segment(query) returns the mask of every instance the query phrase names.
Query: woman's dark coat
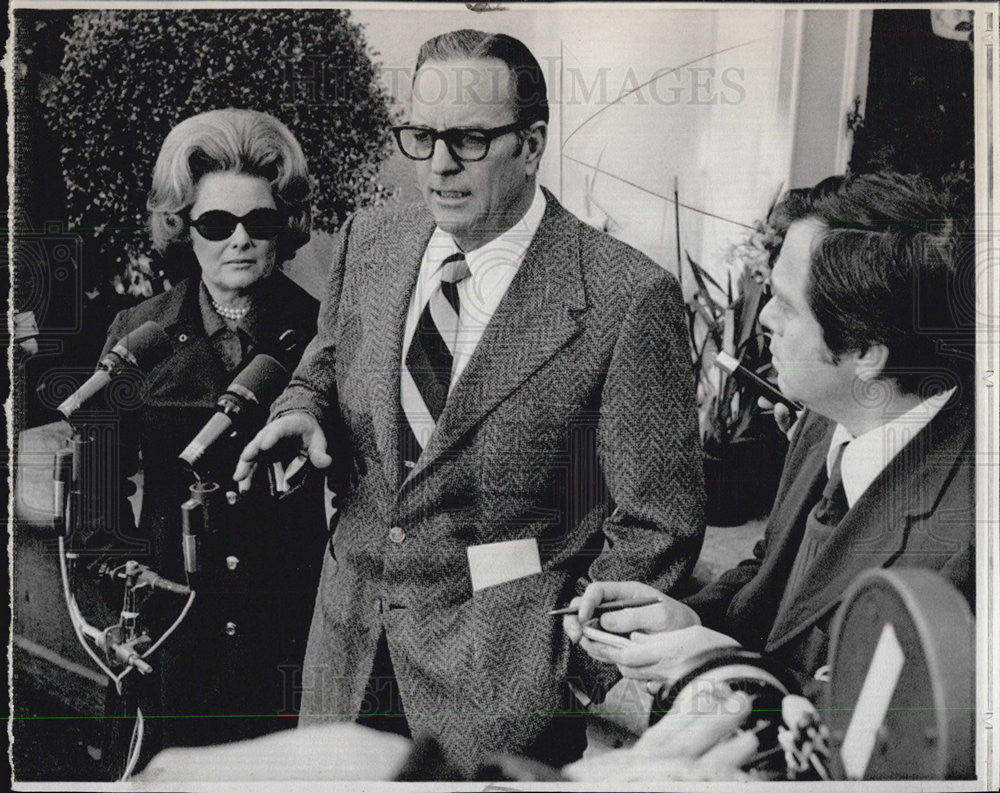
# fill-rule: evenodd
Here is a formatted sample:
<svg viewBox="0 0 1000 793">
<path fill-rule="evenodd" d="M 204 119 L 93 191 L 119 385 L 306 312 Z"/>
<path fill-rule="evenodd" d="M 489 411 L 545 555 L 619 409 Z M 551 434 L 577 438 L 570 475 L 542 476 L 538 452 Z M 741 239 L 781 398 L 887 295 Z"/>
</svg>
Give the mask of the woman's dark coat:
<svg viewBox="0 0 1000 793">
<path fill-rule="evenodd" d="M 219 482 L 222 496 L 214 533 L 202 537 L 195 605 L 182 625 L 150 659 L 155 671 L 141 682 L 138 701 L 147 718 L 144 757 L 165 746 L 218 743 L 294 726 L 300 686 L 301 661 L 327 534 L 320 477 L 279 503 L 270 497 L 262 471 L 257 471 L 252 489 L 233 507 L 225 503 L 224 493 L 236 490 L 230 478 L 240 449 L 251 434 L 219 443 L 210 477 Z M 137 469 L 140 450 L 143 475 L 142 508 L 133 546 L 124 558 L 133 558 L 174 581 L 185 582 L 181 544 L 181 506 L 189 497 L 194 477 L 177 456 L 213 414 L 217 399 L 251 355 L 236 368 L 228 371 L 206 334 L 199 305 L 200 280 L 190 277 L 171 290 L 117 315 L 109 330 L 107 347 L 149 319 L 161 324 L 174 346 L 171 355 L 147 375 L 139 408 L 120 411 L 119 469 L 125 477 Z M 291 371 L 315 333 L 318 302 L 278 272 L 261 284 L 256 303 L 257 345 L 252 352 L 275 356 Z M 143 608 L 143 616 L 153 623 L 154 639 L 174 619 L 185 601 L 180 596 L 156 593 Z M 249 431 L 258 430 L 264 415 Z"/>
</svg>

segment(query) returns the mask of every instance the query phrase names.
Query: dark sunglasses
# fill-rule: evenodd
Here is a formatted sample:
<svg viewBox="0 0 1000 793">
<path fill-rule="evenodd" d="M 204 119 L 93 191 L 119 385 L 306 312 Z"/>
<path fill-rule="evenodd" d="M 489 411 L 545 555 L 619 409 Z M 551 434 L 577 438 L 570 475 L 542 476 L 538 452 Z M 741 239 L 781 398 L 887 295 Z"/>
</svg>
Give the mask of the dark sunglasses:
<svg viewBox="0 0 1000 793">
<path fill-rule="evenodd" d="M 240 217 L 223 210 L 211 210 L 204 212 L 196 219 L 191 219 L 190 224 L 205 239 L 211 241 L 223 241 L 232 236 L 238 225 L 242 225 L 250 237 L 257 240 L 272 240 L 280 233 L 287 230 L 287 224 L 283 215 L 275 208 L 257 208 Z"/>
</svg>

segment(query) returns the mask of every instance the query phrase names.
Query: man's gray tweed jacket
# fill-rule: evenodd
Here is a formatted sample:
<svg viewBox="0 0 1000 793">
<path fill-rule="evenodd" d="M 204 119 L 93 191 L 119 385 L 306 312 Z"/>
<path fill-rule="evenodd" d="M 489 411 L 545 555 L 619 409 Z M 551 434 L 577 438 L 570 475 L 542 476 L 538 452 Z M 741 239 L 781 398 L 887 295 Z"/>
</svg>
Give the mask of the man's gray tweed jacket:
<svg viewBox="0 0 1000 793">
<path fill-rule="evenodd" d="M 305 409 L 321 420 L 335 460 L 331 486 L 337 491 L 334 533 L 322 574 L 303 673 L 302 723 L 350 719 L 360 712 L 378 638 L 385 631 L 409 726 L 414 734 L 434 733 L 455 765 L 469 772 L 490 752 L 518 752 L 558 765 L 577 757 L 584 747 L 584 719 L 566 681 L 593 696 L 614 680 L 615 668 L 591 662 L 563 636 L 560 620 L 545 612 L 571 599 L 579 578 L 642 580 L 668 592 L 689 573 L 700 549 L 703 533 L 703 483 L 688 343 L 681 292 L 675 279 L 642 254 L 578 221 L 548 193 L 545 214 L 521 266 L 462 375 L 424 452 L 402 483 L 399 454 L 401 345 L 408 305 L 434 221 L 424 207 L 358 212 L 341 230 L 319 321 L 319 330 L 271 415 Z M 543 572 L 472 592 L 466 548 L 470 546 L 525 538 L 537 539 Z"/>
</svg>

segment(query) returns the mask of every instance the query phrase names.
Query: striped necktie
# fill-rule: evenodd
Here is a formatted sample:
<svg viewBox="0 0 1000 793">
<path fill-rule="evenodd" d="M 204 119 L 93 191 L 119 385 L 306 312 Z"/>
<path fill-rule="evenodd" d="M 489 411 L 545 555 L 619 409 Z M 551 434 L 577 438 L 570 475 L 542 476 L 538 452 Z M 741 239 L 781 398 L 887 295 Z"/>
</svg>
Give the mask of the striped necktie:
<svg viewBox="0 0 1000 793">
<path fill-rule="evenodd" d="M 445 259 L 440 268 L 440 285 L 431 295 L 419 318 L 405 358 L 405 369 L 401 378 L 401 399 L 403 411 L 407 420 L 401 436 L 401 451 L 403 455 L 404 468 L 412 467 L 429 438 L 444 408 L 449 391 L 459 329 L 460 306 L 458 288 L 459 283 L 471 274 L 463 253 L 458 252 Z"/>
</svg>

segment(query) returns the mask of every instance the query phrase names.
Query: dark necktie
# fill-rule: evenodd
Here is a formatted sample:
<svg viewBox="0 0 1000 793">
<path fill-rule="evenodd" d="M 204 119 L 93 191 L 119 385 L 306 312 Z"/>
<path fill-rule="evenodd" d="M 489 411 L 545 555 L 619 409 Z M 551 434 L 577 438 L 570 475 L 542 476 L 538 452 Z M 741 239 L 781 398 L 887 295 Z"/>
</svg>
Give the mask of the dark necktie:
<svg viewBox="0 0 1000 793">
<path fill-rule="evenodd" d="M 419 318 L 405 358 L 406 376 L 401 377 L 401 401 L 406 420 L 401 437 L 401 449 L 405 466 L 411 467 L 426 444 L 443 411 L 449 391 L 458 337 L 460 309 L 458 284 L 471 274 L 464 255 L 458 252 L 445 259 L 440 269 L 440 285 L 431 295 Z"/>
<path fill-rule="evenodd" d="M 821 523 L 828 526 L 838 525 L 848 511 L 848 504 L 845 490 L 844 490 L 841 467 L 843 455 L 847 445 L 845 443 L 840 445 L 836 453 L 827 482 L 820 500 L 816 506 L 814 516 Z"/>
</svg>

